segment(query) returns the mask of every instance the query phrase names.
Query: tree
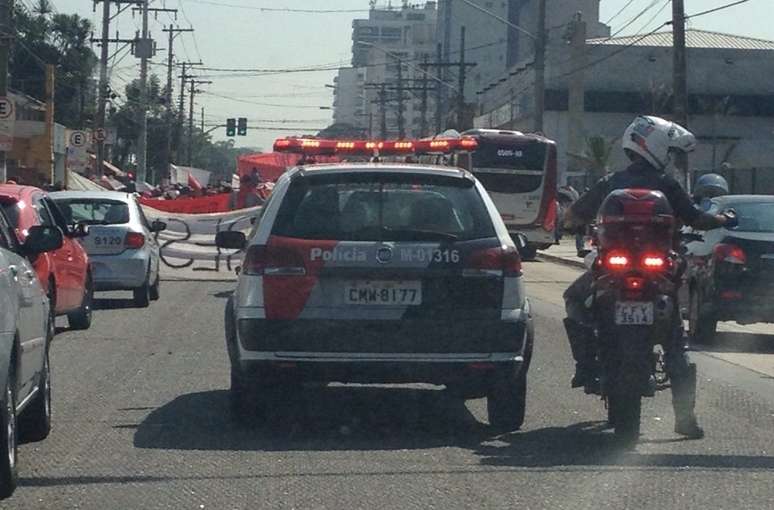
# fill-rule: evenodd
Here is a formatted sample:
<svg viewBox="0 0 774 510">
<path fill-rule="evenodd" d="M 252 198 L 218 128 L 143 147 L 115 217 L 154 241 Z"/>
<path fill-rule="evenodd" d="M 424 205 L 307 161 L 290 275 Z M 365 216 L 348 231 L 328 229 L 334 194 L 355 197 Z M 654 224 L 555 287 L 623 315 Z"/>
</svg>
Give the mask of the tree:
<svg viewBox="0 0 774 510">
<path fill-rule="evenodd" d="M 140 102 L 139 80 L 135 80 L 126 85 L 122 98 L 123 104 L 109 115 L 108 124 L 117 128 L 118 140 L 113 152 L 113 164 L 125 170 L 133 170 L 136 163 L 136 142 L 139 135 L 138 119 L 141 107 L 147 111 L 148 126 L 147 135 L 147 157 L 149 173 L 157 183 L 165 173 L 163 156 L 166 150 L 167 136 L 167 126 L 166 89 L 162 87 L 159 78 L 155 75 L 150 75 L 148 83 L 148 104 L 144 108 Z M 213 142 L 209 133 L 202 132 L 198 127 L 193 127 L 192 166 L 212 171 L 214 179 L 230 180 L 230 176 L 236 169 L 236 159 L 240 154 L 256 152 L 255 148 L 235 148 L 233 140 Z M 173 110 L 173 118 L 178 119 L 177 112 Z M 173 140 L 172 150 L 176 152 L 177 148 Z"/>
<path fill-rule="evenodd" d="M 610 158 L 616 139 L 609 140 L 601 136 L 591 136 L 586 139 L 586 147 L 584 157 L 588 164 L 588 174 L 590 178 L 590 182 L 595 182 L 599 179 L 607 174 L 609 170 L 608 166 Z"/>
<path fill-rule="evenodd" d="M 53 64 L 56 68 L 55 91 L 55 121 L 70 127 L 84 127 L 92 120 L 95 108 L 92 76 L 98 60 L 89 45 L 92 28 L 90 21 L 75 14 L 54 14 L 49 0 L 39 0 L 31 10 L 20 3 L 16 4 L 14 12 L 17 37 L 11 53 L 10 64 L 11 87 L 41 100 L 45 100 L 45 64 Z"/>
</svg>

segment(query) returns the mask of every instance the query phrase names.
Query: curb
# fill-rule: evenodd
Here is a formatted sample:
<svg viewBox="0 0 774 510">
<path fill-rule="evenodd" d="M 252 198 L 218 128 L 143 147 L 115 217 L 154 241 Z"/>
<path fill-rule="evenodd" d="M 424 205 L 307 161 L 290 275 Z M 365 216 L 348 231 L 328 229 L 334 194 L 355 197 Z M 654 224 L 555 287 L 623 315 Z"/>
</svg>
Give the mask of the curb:
<svg viewBox="0 0 774 510">
<path fill-rule="evenodd" d="M 581 259 L 575 260 L 568 258 L 542 252 L 539 252 L 536 258 L 544 261 L 549 262 L 556 263 L 568 266 L 585 270 L 586 268 L 583 260 Z"/>
</svg>

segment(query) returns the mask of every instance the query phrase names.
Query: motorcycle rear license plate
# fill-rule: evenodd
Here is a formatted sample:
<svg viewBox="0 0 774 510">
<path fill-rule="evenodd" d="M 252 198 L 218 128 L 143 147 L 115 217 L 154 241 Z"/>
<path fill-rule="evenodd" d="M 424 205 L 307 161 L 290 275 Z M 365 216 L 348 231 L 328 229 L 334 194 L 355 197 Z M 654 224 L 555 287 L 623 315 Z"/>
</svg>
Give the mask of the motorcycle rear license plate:
<svg viewBox="0 0 774 510">
<path fill-rule="evenodd" d="M 618 301 L 615 307 L 615 321 L 616 325 L 652 325 L 654 322 L 654 307 L 652 302 L 640 302 Z"/>
</svg>

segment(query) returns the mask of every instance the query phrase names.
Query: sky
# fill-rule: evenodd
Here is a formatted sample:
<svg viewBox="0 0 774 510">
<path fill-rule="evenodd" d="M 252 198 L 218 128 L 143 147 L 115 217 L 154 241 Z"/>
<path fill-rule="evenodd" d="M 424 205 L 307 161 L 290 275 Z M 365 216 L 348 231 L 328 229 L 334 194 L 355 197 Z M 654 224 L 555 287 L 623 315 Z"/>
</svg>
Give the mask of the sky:
<svg viewBox="0 0 774 510">
<path fill-rule="evenodd" d="M 182 28 L 194 27 L 195 32 L 179 34 L 174 44 L 176 62 L 202 60 L 204 68 L 233 69 L 283 69 L 313 66 L 348 66 L 351 55 L 351 24 L 353 19 L 367 16 L 369 0 L 151 0 L 151 7 L 178 8 L 177 20 L 170 14 L 151 15 L 150 30 L 162 50 L 153 60 L 151 71 L 166 79 L 167 34 L 161 31 L 172 23 Z M 275 138 L 293 133 L 292 129 L 299 128 L 299 132 L 313 132 L 331 123 L 331 111 L 319 108 L 332 106 L 332 89 L 324 86 L 333 83 L 335 71 L 273 74 L 258 76 L 202 69 L 195 74 L 203 80 L 212 80 L 213 84 L 199 86 L 203 93 L 196 96 L 197 123 L 203 107 L 206 125 L 223 124 L 228 117 L 248 117 L 249 136 L 236 138 L 237 145 L 270 149 Z M 770 24 L 771 0 L 750 0 L 741 5 L 689 21 L 689 27 L 774 40 L 774 24 Z M 621 30 L 620 36 L 654 29 L 672 16 L 669 0 L 602 0 L 600 17 L 603 22 L 610 20 L 613 32 Z M 111 83 L 114 89 L 123 92 L 124 85 L 139 75 L 139 62 L 124 50 L 111 64 Z M 51 0 L 57 12 L 76 13 L 93 21 L 96 34 L 100 34 L 101 3 L 94 13 L 92 0 Z M 128 10 L 113 20 L 111 37 L 130 38 L 140 27 L 140 17 Z M 731 3 L 732 0 L 685 0 L 687 14 L 694 13 Z M 336 10 L 331 13 L 301 13 L 284 11 L 280 9 Z M 213 132 L 214 140 L 225 139 L 225 128 Z M 180 86 L 176 68 L 175 95 Z M 18 0 L 29 5 L 35 0 Z M 261 8 L 279 9 L 268 11 Z"/>
</svg>

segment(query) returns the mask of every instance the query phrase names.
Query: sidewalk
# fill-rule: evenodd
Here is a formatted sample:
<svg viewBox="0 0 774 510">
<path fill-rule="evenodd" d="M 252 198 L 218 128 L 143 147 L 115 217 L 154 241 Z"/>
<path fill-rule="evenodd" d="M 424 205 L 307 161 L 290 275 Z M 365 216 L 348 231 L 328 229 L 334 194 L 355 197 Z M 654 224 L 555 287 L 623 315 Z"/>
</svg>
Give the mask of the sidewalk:
<svg viewBox="0 0 774 510">
<path fill-rule="evenodd" d="M 585 268 L 583 259 L 577 256 L 574 239 L 569 237 L 564 237 L 558 245 L 553 245 L 547 249 L 538 251 L 537 257 L 546 261 L 555 262 L 579 268 Z"/>
</svg>

